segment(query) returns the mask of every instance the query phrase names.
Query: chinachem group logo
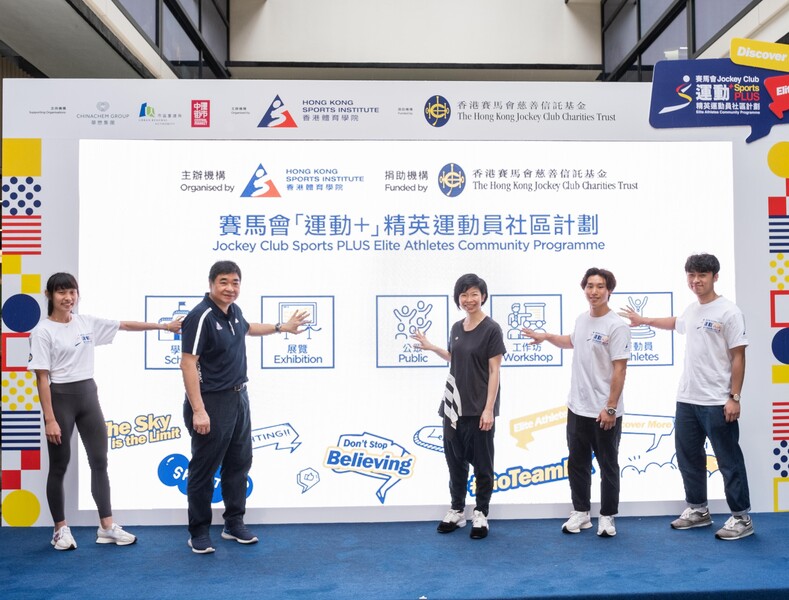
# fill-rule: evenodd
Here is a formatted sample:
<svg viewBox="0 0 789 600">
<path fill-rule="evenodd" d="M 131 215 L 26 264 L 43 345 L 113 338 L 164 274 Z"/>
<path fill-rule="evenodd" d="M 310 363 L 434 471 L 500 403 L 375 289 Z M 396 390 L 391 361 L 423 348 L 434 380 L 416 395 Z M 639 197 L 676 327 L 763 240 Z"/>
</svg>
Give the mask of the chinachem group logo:
<svg viewBox="0 0 789 600">
<path fill-rule="evenodd" d="M 298 127 L 294 119 L 288 111 L 280 97 L 277 95 L 268 108 L 258 125 L 259 128 L 294 128 Z"/>
<path fill-rule="evenodd" d="M 455 197 L 460 195 L 463 191 L 465 186 L 466 178 L 464 171 L 460 166 L 454 163 L 449 163 L 442 168 L 439 174 L 438 181 L 439 188 L 443 194 L 449 197 Z"/>
<path fill-rule="evenodd" d="M 265 197 L 269 198 L 282 197 L 269 174 L 263 165 L 260 163 L 243 191 L 241 197 L 253 197 L 260 198 Z"/>
<path fill-rule="evenodd" d="M 429 98 L 425 104 L 424 111 L 424 115 L 427 123 L 434 127 L 442 127 L 449 121 L 451 114 L 451 108 L 447 99 L 440 95 L 436 95 Z"/>
</svg>

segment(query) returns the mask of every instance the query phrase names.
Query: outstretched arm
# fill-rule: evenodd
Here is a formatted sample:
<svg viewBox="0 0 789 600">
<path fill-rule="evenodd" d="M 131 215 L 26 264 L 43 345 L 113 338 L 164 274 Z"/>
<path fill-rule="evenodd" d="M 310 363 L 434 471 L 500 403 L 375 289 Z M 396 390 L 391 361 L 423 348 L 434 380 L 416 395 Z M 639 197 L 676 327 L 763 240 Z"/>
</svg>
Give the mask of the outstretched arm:
<svg viewBox="0 0 789 600">
<path fill-rule="evenodd" d="M 421 331 L 418 330 L 410 337 L 418 342 L 418 346 L 424 350 L 433 352 L 449 363 L 451 359 L 451 353 L 447 350 L 431 343 Z"/>
<path fill-rule="evenodd" d="M 182 316 L 177 319 L 164 323 L 158 323 L 131 321 L 120 321 L 119 329 L 124 331 L 139 332 L 143 331 L 164 330 L 173 333 L 180 333 L 181 329 Z"/>
<path fill-rule="evenodd" d="M 643 324 L 660 329 L 669 330 L 674 330 L 676 325 L 676 317 L 672 316 L 668 317 L 644 317 L 630 307 L 628 306 L 618 312 L 617 314 L 630 320 L 630 326 L 633 327 L 638 326 Z"/>
<path fill-rule="evenodd" d="M 306 330 L 299 328 L 309 323 L 309 315 L 308 311 L 296 311 L 286 323 L 278 324 L 251 323 L 249 328 L 248 335 L 255 336 L 264 336 L 282 332 L 294 334 L 299 334 Z"/>
<path fill-rule="evenodd" d="M 564 349 L 572 349 L 573 347 L 570 335 L 560 335 L 543 332 L 538 332 L 525 327 L 520 330 L 523 334 L 532 339 L 529 345 L 541 344 L 546 341 L 559 348 Z"/>
</svg>

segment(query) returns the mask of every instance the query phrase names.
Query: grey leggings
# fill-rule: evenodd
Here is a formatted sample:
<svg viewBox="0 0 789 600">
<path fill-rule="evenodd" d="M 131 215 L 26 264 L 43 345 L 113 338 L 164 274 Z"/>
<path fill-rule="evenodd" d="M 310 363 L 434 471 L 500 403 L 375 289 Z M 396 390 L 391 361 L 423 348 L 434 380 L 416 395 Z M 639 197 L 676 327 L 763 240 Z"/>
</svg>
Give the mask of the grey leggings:
<svg viewBox="0 0 789 600">
<path fill-rule="evenodd" d="M 76 425 L 86 451 L 91 471 L 91 492 L 98 509 L 100 519 L 112 516 L 108 470 L 108 444 L 106 424 L 98 399 L 97 387 L 93 379 L 61 384 L 50 383 L 50 388 L 54 415 L 61 429 L 61 445 L 48 442 L 49 468 L 46 493 L 53 521 L 57 523 L 65 520 L 65 506 L 64 479 L 71 455 L 71 438 Z"/>
</svg>

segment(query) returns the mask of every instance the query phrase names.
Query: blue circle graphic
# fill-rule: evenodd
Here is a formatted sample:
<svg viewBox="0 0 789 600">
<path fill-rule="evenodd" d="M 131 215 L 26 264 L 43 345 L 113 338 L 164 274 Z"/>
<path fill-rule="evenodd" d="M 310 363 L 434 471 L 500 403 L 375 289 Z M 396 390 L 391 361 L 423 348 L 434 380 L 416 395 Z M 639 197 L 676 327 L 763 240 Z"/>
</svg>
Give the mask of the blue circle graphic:
<svg viewBox="0 0 789 600">
<path fill-rule="evenodd" d="M 782 363 L 789 364 L 789 328 L 784 328 L 777 332 L 772 341 L 772 351 L 776 359 Z"/>
<path fill-rule="evenodd" d="M 157 473 L 160 481 L 167 486 L 175 486 L 185 495 L 186 491 L 189 460 L 184 455 L 178 454 L 172 454 L 162 459 L 159 465 Z"/>
<path fill-rule="evenodd" d="M 2 308 L 2 320 L 8 328 L 16 332 L 26 332 L 32 330 L 39 321 L 41 316 L 41 310 L 37 301 L 31 296 L 24 294 L 16 294 L 7 299 Z"/>
</svg>

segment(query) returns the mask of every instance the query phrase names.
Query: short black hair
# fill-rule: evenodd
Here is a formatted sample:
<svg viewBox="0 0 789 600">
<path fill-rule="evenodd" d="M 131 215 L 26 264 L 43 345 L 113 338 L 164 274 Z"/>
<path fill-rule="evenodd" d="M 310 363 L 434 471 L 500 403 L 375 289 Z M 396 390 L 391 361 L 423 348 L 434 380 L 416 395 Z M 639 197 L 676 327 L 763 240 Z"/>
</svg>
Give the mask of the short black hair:
<svg viewBox="0 0 789 600">
<path fill-rule="evenodd" d="M 238 265 L 234 262 L 225 260 L 226 261 L 218 261 L 212 265 L 209 274 L 209 282 L 213 283 L 218 276 L 224 274 L 237 274 L 240 280 L 242 278 L 241 271 Z"/>
<path fill-rule="evenodd" d="M 718 274 L 720 267 L 719 261 L 713 254 L 702 253 L 689 256 L 685 264 L 685 273 L 711 273 L 714 275 Z"/>
<path fill-rule="evenodd" d="M 46 287 L 48 302 L 48 316 L 52 315 L 54 308 L 52 297 L 55 291 L 62 290 L 75 289 L 79 296 L 79 287 L 76 279 L 72 274 L 64 272 L 59 272 L 50 276 L 47 282 Z"/>
<path fill-rule="evenodd" d="M 483 296 L 482 304 L 484 305 L 488 296 L 487 285 L 485 281 L 475 274 L 471 273 L 461 276 L 456 282 L 454 288 L 454 300 L 457 307 L 460 308 L 459 299 L 461 294 L 473 287 L 477 287 L 479 289 Z"/>
<path fill-rule="evenodd" d="M 594 267 L 587 270 L 581 282 L 581 288 L 583 289 L 586 287 L 588 280 L 591 276 L 600 276 L 605 280 L 606 288 L 609 293 L 609 299 L 611 294 L 614 290 L 617 283 L 614 274 L 608 270 Z"/>
</svg>

